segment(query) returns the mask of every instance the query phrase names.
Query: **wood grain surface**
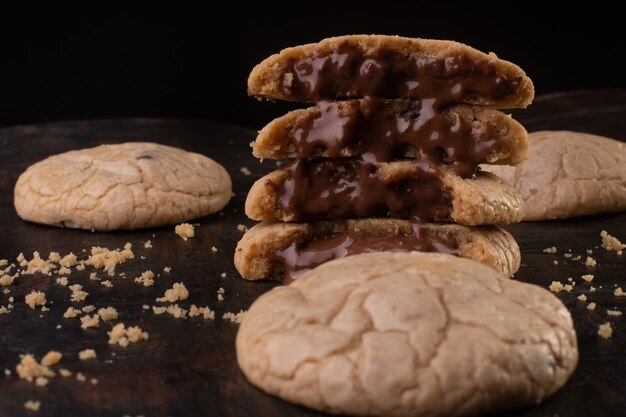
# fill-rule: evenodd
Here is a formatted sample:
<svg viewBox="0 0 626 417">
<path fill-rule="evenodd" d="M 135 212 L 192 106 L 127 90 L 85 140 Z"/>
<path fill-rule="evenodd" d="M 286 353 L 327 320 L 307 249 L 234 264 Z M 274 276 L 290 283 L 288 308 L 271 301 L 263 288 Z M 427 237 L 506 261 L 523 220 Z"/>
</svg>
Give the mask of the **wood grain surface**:
<svg viewBox="0 0 626 417">
<path fill-rule="evenodd" d="M 0 257 L 14 260 L 21 251 L 30 259 L 34 250 L 45 256 L 51 251 L 73 252 L 83 259 L 91 246 L 121 247 L 127 242 L 132 243 L 136 258 L 116 269 L 126 277 L 111 277 L 114 287 L 108 289 L 89 279 L 90 269 L 70 274 L 69 282 L 82 284 L 90 296 L 83 303 L 70 303 L 70 289 L 54 283 L 56 276 L 29 275 L 17 278 L 9 294 L 0 293 L 0 305 L 6 305 L 10 296 L 15 297 L 13 312 L 0 316 L 0 370 L 11 369 L 12 376 L 0 375 L 0 416 L 209 416 L 308 416 L 323 415 L 269 396 L 249 384 L 237 368 L 234 347 L 237 325 L 222 318 L 223 313 L 244 310 L 259 296 L 277 283 L 243 281 L 232 264 L 233 250 L 242 233 L 236 225 L 253 225 L 243 214 L 244 197 L 254 180 L 275 167 L 273 160 L 260 163 L 252 157 L 248 144 L 256 134 L 252 130 L 209 122 L 156 119 L 122 119 L 44 124 L 0 129 Z M 48 156 L 68 150 L 133 140 L 153 141 L 203 153 L 223 164 L 233 177 L 235 196 L 221 213 L 199 219 L 195 237 L 186 242 L 175 235 L 173 226 L 127 232 L 95 233 L 36 225 L 20 220 L 13 209 L 13 188 L 18 175 L 28 166 Z M 580 346 L 580 364 L 570 381 L 561 391 L 538 406 L 501 415 L 511 416 L 616 416 L 626 414 L 626 317 L 608 317 L 606 309 L 617 309 L 626 313 L 626 298 L 612 295 L 616 285 L 626 289 L 626 257 L 598 248 L 602 229 L 626 241 L 626 212 L 558 221 L 521 224 L 509 227 L 522 249 L 522 268 L 514 278 L 546 287 L 554 280 L 565 282 L 569 276 L 577 283 L 572 292 L 558 294 L 573 314 Z M 514 114 L 530 131 L 544 129 L 567 129 L 606 135 L 626 142 L 626 91 L 587 91 L 540 96 L 530 108 Z M 97 329 L 81 330 L 79 319 L 64 319 L 62 315 L 69 305 L 80 307 L 91 304 L 99 307 L 114 306 L 121 313 L 118 322 L 139 326 L 149 333 L 150 339 L 124 348 L 108 345 L 106 332 L 113 326 L 106 321 Z M 33 353 L 38 359 L 51 349 L 64 353 L 60 366 L 85 375 L 88 381 L 56 377 L 44 388 L 17 378 L 15 369 L 20 354 Z M 197 318 L 182 320 L 143 309 L 143 304 L 151 305 L 175 282 L 184 282 L 191 294 L 180 306 L 207 305 L 216 311 L 216 320 Z M 50 311 L 31 310 L 24 303 L 24 296 L 34 289 L 47 293 Z M 570 248 L 573 254 L 585 256 L 590 248 L 598 264 L 594 269 L 562 256 Z M 153 287 L 145 288 L 132 280 L 148 269 L 160 274 Z M 607 341 L 596 335 L 599 323 L 612 322 L 614 336 Z M 79 361 L 79 350 L 94 348 L 99 356 L 92 361 Z M 576 297 L 584 292 L 598 307 L 590 312 Z M 41 400 L 39 414 L 23 409 L 25 400 Z M 589 272 L 596 276 L 590 285 L 579 278 Z M 556 245 L 558 254 L 546 254 L 541 250 Z M 225 288 L 224 301 L 217 301 L 217 290 Z M 253 175 L 243 175 L 241 167 L 248 167 Z M 172 268 L 170 275 L 161 272 L 166 265 Z M 143 248 L 147 240 L 152 240 L 152 249 Z M 589 294 L 591 284 L 598 290 Z"/>
</svg>

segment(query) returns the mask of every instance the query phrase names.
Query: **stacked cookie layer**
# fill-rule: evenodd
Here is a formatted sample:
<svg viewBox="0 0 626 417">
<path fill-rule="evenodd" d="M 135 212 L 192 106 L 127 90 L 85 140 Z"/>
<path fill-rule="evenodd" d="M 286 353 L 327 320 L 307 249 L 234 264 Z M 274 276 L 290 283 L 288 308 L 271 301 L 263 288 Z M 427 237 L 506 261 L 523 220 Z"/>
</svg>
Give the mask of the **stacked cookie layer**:
<svg viewBox="0 0 626 417">
<path fill-rule="evenodd" d="M 259 97 L 317 103 L 312 107 L 291 112 L 264 127 L 253 144 L 253 155 L 264 159 L 296 159 L 255 182 L 246 200 L 246 215 L 264 222 L 250 229 L 238 244 L 234 264 L 245 279 L 291 277 L 334 258 L 370 251 L 425 251 L 451 253 L 480 261 L 509 276 L 519 268 L 519 249 L 509 233 L 490 225 L 514 223 L 522 218 L 522 202 L 518 192 L 497 177 L 477 170 L 478 164 L 517 164 L 528 155 L 527 133 L 519 123 L 494 108 L 525 107 L 534 97 L 532 82 L 518 66 L 455 42 L 366 35 L 331 38 L 318 43 L 286 49 L 255 66 L 248 81 L 249 94 Z"/>
</svg>

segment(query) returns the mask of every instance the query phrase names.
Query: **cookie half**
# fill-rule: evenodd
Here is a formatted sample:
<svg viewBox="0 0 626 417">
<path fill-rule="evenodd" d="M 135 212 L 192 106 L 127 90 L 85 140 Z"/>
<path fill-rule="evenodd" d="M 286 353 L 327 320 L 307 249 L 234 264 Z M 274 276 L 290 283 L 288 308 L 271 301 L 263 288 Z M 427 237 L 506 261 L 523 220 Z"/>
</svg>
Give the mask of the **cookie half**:
<svg viewBox="0 0 626 417">
<path fill-rule="evenodd" d="M 311 223 L 260 223 L 247 231 L 237 245 L 234 258 L 235 267 L 244 278 L 252 280 L 263 279 L 274 279 L 290 281 L 316 266 L 334 259 L 366 252 L 406 252 L 413 251 L 449 253 L 478 261 L 507 276 L 511 276 L 518 270 L 520 263 L 520 253 L 518 245 L 509 233 L 497 227 L 470 227 L 453 224 L 420 224 L 398 219 L 363 219 L 342 221 L 322 221 Z"/>
<path fill-rule="evenodd" d="M 253 69 L 248 79 L 248 93 L 254 96 L 311 103 L 326 99 L 360 98 L 368 96 L 388 98 L 432 98 L 441 103 L 463 103 L 483 105 L 500 108 L 526 107 L 534 99 L 534 86 L 521 68 L 514 64 L 457 42 L 378 35 L 349 35 L 324 39 L 318 43 L 287 48 L 263 61 Z"/>
<path fill-rule="evenodd" d="M 473 179 L 464 179 L 429 164 L 409 161 L 400 161 L 388 163 L 366 163 L 361 160 L 346 159 L 297 161 L 288 167 L 273 171 L 255 182 L 248 194 L 245 207 L 246 215 L 253 220 L 280 221 L 305 221 L 323 219 L 339 219 L 373 217 L 419 218 L 423 221 L 450 221 L 465 225 L 491 225 L 515 223 L 521 220 L 523 207 L 521 197 L 512 187 L 492 174 L 480 172 Z"/>
<path fill-rule="evenodd" d="M 485 166 L 484 168 L 495 173 L 513 185 L 521 195 L 524 201 L 524 221 L 539 221 L 626 210 L 626 144 L 612 139 L 586 133 L 566 131 L 541 131 L 530 133 L 529 138 L 531 146 L 529 159 L 517 167 Z"/>
<path fill-rule="evenodd" d="M 563 386 L 576 367 L 578 359 L 577 339 L 569 311 L 554 295 L 541 287 L 503 278 L 501 274 L 477 262 L 448 255 L 411 252 L 362 254 L 331 261 L 303 275 L 289 286 L 279 286 L 261 296 L 251 307 L 240 326 L 236 342 L 238 364 L 249 381 L 266 392 L 291 402 L 338 414 L 373 416 L 461 416 L 478 415 L 537 404 Z"/>
<path fill-rule="evenodd" d="M 52 156 L 29 167 L 18 179 L 14 193 L 14 202 L 17 213 L 24 220 L 56 226 L 104 231 L 141 228 L 178 223 L 214 213 L 224 207 L 231 197 L 231 180 L 225 169 L 215 161 L 200 154 L 188 152 L 178 148 L 145 142 L 132 142 L 72 151 Z"/>
<path fill-rule="evenodd" d="M 471 169 L 482 163 L 516 165 L 528 156 L 528 136 L 523 126 L 511 117 L 493 109 L 466 105 L 455 105 L 439 113 L 418 101 L 397 99 L 389 100 L 367 98 L 335 102 L 323 101 L 310 108 L 292 111 L 274 120 L 261 130 L 252 145 L 254 155 L 258 158 L 281 159 L 294 158 L 305 159 L 319 157 L 352 157 L 367 153 L 376 155 L 378 161 L 390 161 L 397 158 L 418 158 L 432 160 L 442 164 L 466 165 Z"/>
</svg>

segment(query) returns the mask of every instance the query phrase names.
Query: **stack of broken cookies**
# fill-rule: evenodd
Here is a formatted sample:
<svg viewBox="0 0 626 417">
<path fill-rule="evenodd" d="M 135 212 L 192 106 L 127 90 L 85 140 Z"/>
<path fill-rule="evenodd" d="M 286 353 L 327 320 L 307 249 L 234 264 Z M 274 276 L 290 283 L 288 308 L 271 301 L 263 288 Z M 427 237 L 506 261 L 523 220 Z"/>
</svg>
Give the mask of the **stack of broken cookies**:
<svg viewBox="0 0 626 417">
<path fill-rule="evenodd" d="M 246 233 L 237 246 L 234 265 L 246 279 L 284 279 L 287 283 L 298 275 L 332 259 L 365 252 L 394 251 L 443 252 L 477 260 L 510 277 L 519 268 L 520 256 L 516 241 L 505 231 L 492 225 L 516 223 L 522 219 L 522 199 L 514 189 L 494 175 L 478 170 L 479 163 L 515 165 L 528 157 L 528 139 L 524 127 L 497 108 L 527 107 L 535 96 L 532 82 L 518 66 L 455 42 L 366 35 L 329 38 L 318 43 L 290 48 L 270 57 L 255 67 L 248 80 L 249 94 L 262 98 L 314 103 L 313 107 L 292 111 L 263 127 L 252 146 L 254 155 L 260 159 L 293 160 L 254 183 L 246 202 L 246 215 L 261 222 Z"/>
</svg>

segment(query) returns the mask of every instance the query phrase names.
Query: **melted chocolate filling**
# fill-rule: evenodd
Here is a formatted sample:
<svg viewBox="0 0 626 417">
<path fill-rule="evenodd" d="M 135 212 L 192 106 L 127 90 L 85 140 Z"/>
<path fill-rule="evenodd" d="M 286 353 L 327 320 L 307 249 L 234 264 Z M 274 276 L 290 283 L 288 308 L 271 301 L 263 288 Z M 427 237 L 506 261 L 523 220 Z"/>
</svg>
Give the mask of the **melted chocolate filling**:
<svg viewBox="0 0 626 417">
<path fill-rule="evenodd" d="M 369 154 L 364 154 L 361 159 L 334 159 L 296 160 L 283 169 L 288 173 L 288 178 L 276 185 L 280 208 L 285 212 L 293 215 L 295 221 L 304 221 L 318 219 L 343 219 L 357 217 L 388 216 L 402 218 L 416 218 L 422 221 L 447 220 L 450 212 L 450 201 L 443 189 L 443 184 L 434 166 L 427 162 L 414 162 L 412 170 L 408 174 L 396 175 L 389 179 L 384 179 L 376 173 L 377 168 Z"/>
<path fill-rule="evenodd" d="M 412 57 L 389 49 L 379 48 L 364 53 L 360 48 L 345 41 L 329 54 L 313 54 L 300 60 L 292 60 L 287 66 L 285 72 L 293 74 L 292 83 L 283 83 L 281 87 L 284 93 L 297 101 L 314 102 L 325 99 L 350 98 L 370 96 L 390 98 L 402 97 L 409 98 L 435 98 L 442 105 L 453 102 L 461 102 L 466 97 L 481 96 L 493 99 L 499 99 L 515 92 L 519 88 L 521 77 L 509 80 L 496 72 L 495 59 L 485 58 L 477 60 L 464 56 L 452 56 L 442 59 L 432 57 Z"/>
<path fill-rule="evenodd" d="M 485 124 L 479 128 L 474 128 L 458 115 L 451 126 L 442 113 L 433 108 L 434 99 L 398 103 L 404 108 L 400 111 L 396 111 L 389 107 L 393 104 L 382 99 L 367 98 L 362 100 L 351 100 L 343 103 L 341 111 L 338 102 L 322 101 L 317 104 L 320 113 L 318 117 L 306 120 L 294 126 L 291 136 L 299 160 L 320 154 L 324 149 L 331 158 L 343 157 L 342 151 L 349 149 L 358 154 L 367 153 L 373 155 L 376 161 L 385 162 L 404 157 L 408 146 L 417 151 L 416 158 L 449 168 L 455 174 L 465 178 L 473 176 L 478 165 L 487 161 L 488 156 L 497 149 L 497 137 L 491 124 Z"/>
<path fill-rule="evenodd" d="M 284 283 L 289 284 L 301 274 L 321 264 L 331 260 L 361 253 L 380 252 L 407 252 L 411 251 L 430 252 L 436 252 L 459 255 L 460 251 L 458 241 L 452 233 L 445 231 L 434 233 L 425 233 L 418 223 L 414 223 L 410 233 L 404 233 L 397 229 L 391 233 L 383 236 L 372 235 L 361 231 L 349 231 L 335 236 L 307 241 L 301 236 L 289 245 L 270 257 L 271 260 L 282 265 L 284 270 Z"/>
</svg>

